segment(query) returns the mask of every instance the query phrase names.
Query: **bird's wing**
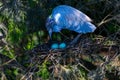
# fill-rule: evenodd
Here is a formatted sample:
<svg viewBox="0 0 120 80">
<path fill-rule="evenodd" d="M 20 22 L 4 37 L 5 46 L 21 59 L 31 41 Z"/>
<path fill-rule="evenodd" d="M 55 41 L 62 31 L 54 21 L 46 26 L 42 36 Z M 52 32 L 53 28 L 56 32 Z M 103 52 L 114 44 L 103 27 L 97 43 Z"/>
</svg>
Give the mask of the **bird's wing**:
<svg viewBox="0 0 120 80">
<path fill-rule="evenodd" d="M 87 15 L 80 11 L 72 7 L 64 5 L 60 5 L 62 6 L 56 6 L 58 7 L 54 8 L 52 14 L 55 19 L 56 22 L 58 26 L 63 28 L 64 30 L 66 28 L 67 29 L 82 33 L 82 29 L 83 31 L 84 29 L 83 33 L 92 32 L 93 32 L 93 28 L 96 29 L 94 27 L 96 26 L 92 25 L 92 27 L 90 23 L 90 26 L 85 24 L 88 22 L 89 23 L 92 21 Z M 85 28 L 88 30 L 84 30 Z"/>
<path fill-rule="evenodd" d="M 65 5 L 59 5 L 61 6 L 56 6 L 58 7 L 54 8 L 52 13 L 55 17 L 58 13 L 61 14 L 62 18 L 61 16 L 62 19 L 61 20 L 73 21 L 72 22 L 75 20 L 76 21 L 87 21 L 91 22 L 92 21 L 87 15 L 80 11 L 72 7 Z M 56 21 L 58 21 L 58 19 L 56 16 Z"/>
</svg>

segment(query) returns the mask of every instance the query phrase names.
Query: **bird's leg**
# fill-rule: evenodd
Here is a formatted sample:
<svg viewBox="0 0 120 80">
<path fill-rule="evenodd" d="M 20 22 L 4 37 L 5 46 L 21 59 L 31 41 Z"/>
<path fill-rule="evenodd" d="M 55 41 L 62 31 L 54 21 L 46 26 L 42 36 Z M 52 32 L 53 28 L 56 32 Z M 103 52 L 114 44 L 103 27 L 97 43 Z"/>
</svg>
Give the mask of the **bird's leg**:
<svg viewBox="0 0 120 80">
<path fill-rule="evenodd" d="M 65 37 L 67 39 L 69 39 L 69 37 L 68 37 L 61 32 L 58 32 Z"/>
<path fill-rule="evenodd" d="M 70 42 L 70 46 L 74 46 L 78 41 L 80 37 L 82 34 L 78 34 L 75 38 L 76 39 L 74 39 Z"/>
</svg>

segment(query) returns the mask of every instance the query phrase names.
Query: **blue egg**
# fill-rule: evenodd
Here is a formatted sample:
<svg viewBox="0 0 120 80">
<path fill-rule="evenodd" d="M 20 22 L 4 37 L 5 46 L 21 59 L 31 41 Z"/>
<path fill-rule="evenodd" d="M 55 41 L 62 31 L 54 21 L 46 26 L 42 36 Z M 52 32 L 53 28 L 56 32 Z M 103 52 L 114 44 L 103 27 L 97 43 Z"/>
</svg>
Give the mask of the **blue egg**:
<svg viewBox="0 0 120 80">
<path fill-rule="evenodd" d="M 59 46 L 60 49 L 62 49 L 66 48 L 66 44 L 65 43 L 61 43 Z"/>
<path fill-rule="evenodd" d="M 51 49 L 58 49 L 58 45 L 59 44 L 55 43 L 51 45 Z"/>
</svg>

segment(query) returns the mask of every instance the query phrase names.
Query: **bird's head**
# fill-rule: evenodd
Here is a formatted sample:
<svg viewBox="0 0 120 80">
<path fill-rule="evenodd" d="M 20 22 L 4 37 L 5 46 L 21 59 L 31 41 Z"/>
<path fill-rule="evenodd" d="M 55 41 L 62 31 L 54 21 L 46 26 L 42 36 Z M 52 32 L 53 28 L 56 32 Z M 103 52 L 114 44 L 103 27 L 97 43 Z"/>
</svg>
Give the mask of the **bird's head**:
<svg viewBox="0 0 120 80">
<path fill-rule="evenodd" d="M 55 24 L 55 22 L 53 18 L 52 19 L 52 15 L 50 15 L 47 19 L 46 23 L 46 27 L 50 37 L 51 38 L 53 30 L 53 28 Z"/>
</svg>

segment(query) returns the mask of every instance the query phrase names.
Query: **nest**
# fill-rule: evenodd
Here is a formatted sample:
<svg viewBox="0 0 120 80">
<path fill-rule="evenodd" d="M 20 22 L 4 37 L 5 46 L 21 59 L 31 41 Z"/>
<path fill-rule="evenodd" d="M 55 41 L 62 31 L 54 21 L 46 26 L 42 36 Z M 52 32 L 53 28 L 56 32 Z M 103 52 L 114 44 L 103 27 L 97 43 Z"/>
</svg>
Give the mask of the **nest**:
<svg viewBox="0 0 120 80">
<path fill-rule="evenodd" d="M 112 35 L 108 37 L 104 37 L 100 36 L 96 38 L 92 39 L 87 37 L 86 36 L 81 38 L 78 43 L 74 46 L 65 48 L 66 49 L 56 49 L 52 50 L 48 45 L 50 43 L 41 44 L 43 45 L 38 45 L 28 52 L 30 55 L 30 63 L 34 64 L 34 67 L 30 68 L 33 71 L 31 72 L 35 72 L 37 70 L 41 71 L 43 68 L 44 67 L 39 68 L 41 67 L 38 68 L 38 65 L 48 65 L 47 70 L 51 73 L 49 77 L 50 80 L 54 79 L 67 80 L 80 80 L 83 75 L 82 75 L 79 73 L 80 69 L 86 70 L 85 71 L 89 74 L 87 75 L 90 79 L 97 80 L 101 80 L 105 78 L 105 74 L 106 74 L 108 70 L 107 70 L 106 66 L 110 65 L 114 67 L 114 70 L 118 73 L 112 77 L 114 78 L 112 79 L 116 79 L 120 77 L 115 77 L 116 75 L 118 76 L 120 72 L 120 64 L 119 66 L 120 60 L 119 61 L 120 53 L 120 38 L 116 36 L 116 38 L 114 35 L 114 40 Z M 120 35 L 120 34 L 116 33 L 116 35 Z M 110 71 L 109 73 L 111 74 Z"/>
</svg>

